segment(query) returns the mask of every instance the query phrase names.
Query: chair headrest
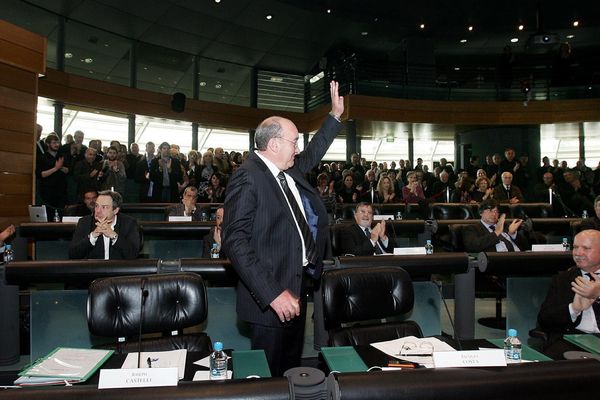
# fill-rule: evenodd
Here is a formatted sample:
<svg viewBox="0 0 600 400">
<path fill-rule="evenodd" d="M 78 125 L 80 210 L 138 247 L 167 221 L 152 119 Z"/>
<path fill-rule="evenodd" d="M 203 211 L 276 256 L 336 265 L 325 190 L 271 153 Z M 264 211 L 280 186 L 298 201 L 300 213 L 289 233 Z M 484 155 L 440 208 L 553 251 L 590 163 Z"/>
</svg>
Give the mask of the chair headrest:
<svg viewBox="0 0 600 400">
<path fill-rule="evenodd" d="M 201 276 L 193 273 L 175 273 L 141 276 L 129 276 L 98 279 L 91 283 L 89 288 L 87 309 L 88 315 L 88 326 L 91 333 L 99 336 L 122 337 L 138 335 L 141 320 L 142 286 L 147 293 L 143 312 L 142 333 L 148 333 L 178 330 L 201 323 L 207 318 L 207 297 L 205 287 Z"/>
<path fill-rule="evenodd" d="M 326 271 L 322 276 L 321 288 L 323 292 L 325 324 L 327 329 L 332 329 L 338 327 L 343 323 L 383 318 L 402 315 L 412 310 L 414 303 L 414 293 L 411 278 L 405 270 L 399 267 L 358 267 Z"/>
</svg>

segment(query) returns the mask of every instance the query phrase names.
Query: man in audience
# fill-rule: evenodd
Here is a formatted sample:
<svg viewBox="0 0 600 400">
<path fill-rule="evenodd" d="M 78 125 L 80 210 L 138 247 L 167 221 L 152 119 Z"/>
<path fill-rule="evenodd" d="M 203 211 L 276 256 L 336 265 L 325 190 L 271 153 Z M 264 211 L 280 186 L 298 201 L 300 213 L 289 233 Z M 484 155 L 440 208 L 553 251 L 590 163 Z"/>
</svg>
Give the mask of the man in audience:
<svg viewBox="0 0 600 400">
<path fill-rule="evenodd" d="M 431 191 L 432 195 L 431 196 L 432 201 L 437 202 L 442 202 L 446 203 L 450 202 L 450 199 L 453 189 L 449 180 L 450 175 L 446 170 L 442 169 L 439 175 L 439 180 L 434 181 Z"/>
<path fill-rule="evenodd" d="M 341 254 L 352 254 L 358 256 L 370 256 L 376 254 L 392 253 L 395 246 L 395 241 L 386 234 L 386 221 L 381 221 L 371 228 L 373 221 L 373 209 L 370 203 L 362 202 L 356 205 L 354 217 L 355 223 L 340 232 L 340 248 Z"/>
<path fill-rule="evenodd" d="M 219 258 L 223 259 L 226 258 L 225 254 L 221 247 L 222 229 L 222 225 L 224 213 L 224 209 L 222 206 L 216 209 L 215 216 L 215 226 L 211 228 L 208 234 L 204 236 L 203 241 L 203 257 L 211 257 L 211 249 L 215 243 L 219 252 Z"/>
<path fill-rule="evenodd" d="M 593 197 L 591 188 L 582 180 L 580 171 L 576 170 L 566 170 L 563 174 L 565 184 L 561 186 L 561 193 L 564 202 L 570 210 L 575 216 L 580 216 L 584 210 L 590 213 L 593 209 Z"/>
<path fill-rule="evenodd" d="M 137 166 L 137 164 L 141 161 L 143 157 L 139 152 L 139 145 L 136 143 L 131 143 L 129 152 L 126 156 L 127 165 L 126 170 L 127 179 L 134 179 Z"/>
<path fill-rule="evenodd" d="M 179 189 L 178 184 L 183 183 L 183 176 L 180 161 L 170 156 L 170 144 L 164 141 L 159 147 L 159 157 L 152 160 L 150 167 L 150 178 L 153 182 L 154 198 L 156 202 L 178 202 L 179 194 Z"/>
<path fill-rule="evenodd" d="M 542 202 L 547 203 L 554 202 L 554 199 L 550 200 L 550 189 L 554 192 L 558 192 L 558 187 L 555 185 L 553 176 L 551 172 L 545 172 L 542 178 L 542 182 L 538 183 L 534 186 L 534 198 L 536 202 Z"/>
<path fill-rule="evenodd" d="M 122 203 L 122 197 L 118 192 L 110 191 L 103 191 L 98 194 L 95 205 L 94 214 L 82 217 L 78 223 L 69 248 L 69 259 L 136 259 L 140 249 L 140 237 L 137 223 L 135 219 L 124 214 L 119 214 Z"/>
<path fill-rule="evenodd" d="M 60 155 L 64 157 L 64 165 L 72 171 L 77 162 L 84 159 L 85 153 L 88 147 L 83 144 L 84 137 L 84 133 L 78 129 L 73 136 L 73 142 L 67 142 L 61 146 L 58 152 Z"/>
<path fill-rule="evenodd" d="M 351 162 L 346 164 L 345 169 L 352 169 L 353 175 L 354 183 L 358 185 L 358 184 L 362 183 L 365 177 L 366 170 L 361 164 L 361 159 L 357 153 L 353 153 L 351 156 Z"/>
<path fill-rule="evenodd" d="M 65 205 L 67 194 L 67 175 L 69 171 L 64 165 L 64 158 L 58 155 L 60 140 L 56 134 L 52 133 L 45 138 L 47 150 L 38 161 L 36 168 L 36 175 L 40 180 L 40 195 L 42 202 L 46 205 L 49 218 L 53 217 L 56 211 L 61 212 Z"/>
<path fill-rule="evenodd" d="M 98 190 L 100 173 L 102 170 L 102 163 L 96 161 L 97 150 L 92 147 L 86 149 L 84 159 L 79 161 L 75 164 L 73 176 L 77 185 L 77 192 L 79 196 L 82 196 L 85 191 L 92 190 Z"/>
<path fill-rule="evenodd" d="M 506 171 L 513 173 L 518 169 L 517 165 L 519 165 L 519 161 L 515 157 L 516 154 L 514 149 L 509 147 L 505 149 L 504 156 L 506 157 L 501 161 L 499 169 L 500 174 Z"/>
<path fill-rule="evenodd" d="M 106 158 L 103 163 L 102 169 L 99 174 L 100 182 L 100 189 L 105 190 L 112 190 L 121 193 L 125 191 L 126 172 L 125 167 L 122 161 L 118 160 L 118 147 L 110 146 L 106 154 Z"/>
<path fill-rule="evenodd" d="M 503 214 L 499 216 L 498 203 L 495 199 L 488 199 L 483 201 L 479 205 L 479 211 L 481 218 L 480 223 L 476 224 L 469 224 L 462 229 L 462 236 L 464 245 L 467 252 L 474 253 L 478 253 L 483 251 L 492 252 L 507 252 L 524 251 L 528 249 L 528 240 L 524 232 L 518 228 L 524 223 L 522 219 L 514 219 L 507 227 L 505 223 L 506 216 Z"/>
<path fill-rule="evenodd" d="M 96 199 L 97 199 L 98 193 L 95 189 L 89 189 L 84 191 L 82 195 L 82 201 L 84 202 L 74 205 L 70 205 L 65 208 L 64 216 L 83 216 L 90 215 L 94 212 Z"/>
<path fill-rule="evenodd" d="M 600 230 L 600 196 L 597 196 L 594 201 L 594 209 L 595 215 L 587 218 L 581 221 L 580 227 L 580 231 L 588 229 Z"/>
<path fill-rule="evenodd" d="M 182 198 L 181 203 L 174 205 L 169 207 L 168 212 L 168 216 L 191 216 L 193 221 L 202 221 L 202 210 L 196 206 L 197 201 L 198 197 L 198 189 L 193 186 L 187 186 L 184 191 Z"/>
<path fill-rule="evenodd" d="M 217 171 L 224 175 L 230 175 L 230 167 L 229 162 L 222 147 L 216 147 L 214 154 L 213 165 Z"/>
<path fill-rule="evenodd" d="M 544 351 L 551 356 L 561 358 L 564 350 L 568 350 L 570 346 L 561 340 L 563 334 L 574 333 L 589 333 L 596 334 L 600 333 L 600 304 L 598 300 L 600 296 L 600 246 L 600 231 L 594 230 L 584 230 L 575 236 L 572 254 L 576 266 L 560 273 L 553 278 L 549 290 L 538 315 L 538 322 L 540 327 L 549 334 L 549 340 L 550 346 Z"/>
<path fill-rule="evenodd" d="M 501 203 L 508 203 L 513 204 L 520 203 L 524 202 L 524 198 L 520 189 L 516 186 L 512 184 L 513 176 L 511 172 L 506 171 L 501 174 L 502 183 L 496 186 L 494 190 L 494 198 Z"/>
<path fill-rule="evenodd" d="M 363 183 L 357 186 L 357 190 L 359 190 L 359 195 L 363 201 L 369 202 L 373 202 L 377 186 L 376 174 L 374 170 L 370 169 L 366 172 Z"/>
<path fill-rule="evenodd" d="M 154 193 L 153 183 L 150 177 L 150 168 L 153 158 L 154 160 L 155 146 L 154 142 L 147 142 L 145 147 L 146 151 L 145 154 L 136 166 L 135 181 L 140 184 L 140 202 L 152 202 Z"/>
</svg>

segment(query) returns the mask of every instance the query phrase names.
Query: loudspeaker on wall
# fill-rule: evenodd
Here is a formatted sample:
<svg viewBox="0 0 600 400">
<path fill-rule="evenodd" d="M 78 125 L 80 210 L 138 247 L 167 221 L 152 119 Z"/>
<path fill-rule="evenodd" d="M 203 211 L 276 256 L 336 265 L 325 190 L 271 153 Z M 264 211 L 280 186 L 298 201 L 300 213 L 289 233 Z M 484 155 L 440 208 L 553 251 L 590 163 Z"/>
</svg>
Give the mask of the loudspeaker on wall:
<svg viewBox="0 0 600 400">
<path fill-rule="evenodd" d="M 186 96 L 184 93 L 178 92 L 173 94 L 171 102 L 171 109 L 176 112 L 183 112 L 185 108 Z"/>
</svg>

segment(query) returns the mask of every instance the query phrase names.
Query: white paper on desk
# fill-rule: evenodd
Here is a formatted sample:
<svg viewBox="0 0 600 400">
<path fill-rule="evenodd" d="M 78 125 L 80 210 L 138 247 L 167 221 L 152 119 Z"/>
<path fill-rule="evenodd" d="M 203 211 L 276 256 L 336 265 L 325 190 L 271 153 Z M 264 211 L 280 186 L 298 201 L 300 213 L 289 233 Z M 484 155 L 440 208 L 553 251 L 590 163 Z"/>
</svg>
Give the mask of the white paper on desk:
<svg viewBox="0 0 600 400">
<path fill-rule="evenodd" d="M 147 361 L 150 357 L 152 368 L 172 368 L 174 367 L 178 369 L 178 375 L 179 379 L 183 379 L 185 372 L 185 368 L 187 353 L 187 349 L 179 349 L 170 351 L 142 352 L 141 355 L 140 360 L 141 367 L 148 367 Z M 138 365 L 138 352 L 133 353 L 129 353 L 126 358 L 121 368 L 128 369 L 135 369 Z"/>
<path fill-rule="evenodd" d="M 196 361 L 192 363 L 203 367 L 210 368 L 210 355 L 207 356 L 197 361 Z M 232 357 L 228 356 L 227 357 L 228 360 Z"/>
<path fill-rule="evenodd" d="M 429 368 L 433 368 L 433 356 L 416 356 L 412 357 L 408 355 L 399 356 L 399 353 L 405 343 L 411 343 L 415 344 L 414 354 L 418 354 L 422 352 L 421 348 L 421 344 L 425 343 L 430 344 L 433 348 L 433 352 L 456 351 L 456 350 L 446 343 L 436 338 L 431 337 L 427 338 L 419 338 L 412 336 L 407 336 L 407 337 L 381 342 L 373 343 L 370 345 L 390 356 L 399 359 L 419 364 Z M 410 352 L 405 352 L 405 354 L 409 354 Z"/>
<path fill-rule="evenodd" d="M 210 380 L 209 375 L 210 371 L 208 370 L 199 370 L 194 374 L 193 381 L 205 381 Z M 231 370 L 227 370 L 227 379 L 231 379 L 232 377 L 232 372 Z"/>
</svg>

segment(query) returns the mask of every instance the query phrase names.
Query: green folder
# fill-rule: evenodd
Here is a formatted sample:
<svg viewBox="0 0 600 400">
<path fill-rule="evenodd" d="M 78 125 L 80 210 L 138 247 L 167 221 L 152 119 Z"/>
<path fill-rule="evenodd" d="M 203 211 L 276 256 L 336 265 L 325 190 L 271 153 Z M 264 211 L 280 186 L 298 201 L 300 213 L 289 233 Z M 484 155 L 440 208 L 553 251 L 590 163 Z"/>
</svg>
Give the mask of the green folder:
<svg viewBox="0 0 600 400">
<path fill-rule="evenodd" d="M 367 366 L 352 346 L 341 346 L 339 347 L 322 347 L 321 352 L 327 364 L 330 371 L 347 372 L 362 372 L 367 371 L 368 367 Z"/>
<path fill-rule="evenodd" d="M 568 341 L 585 350 L 595 354 L 600 354 L 600 338 L 592 334 L 570 334 L 568 335 L 563 335 L 564 339 Z"/>
<path fill-rule="evenodd" d="M 233 351 L 232 354 L 233 367 L 234 379 L 244 379 L 250 376 L 258 376 L 264 378 L 272 376 L 263 350 L 244 350 L 242 351 Z"/>
</svg>

